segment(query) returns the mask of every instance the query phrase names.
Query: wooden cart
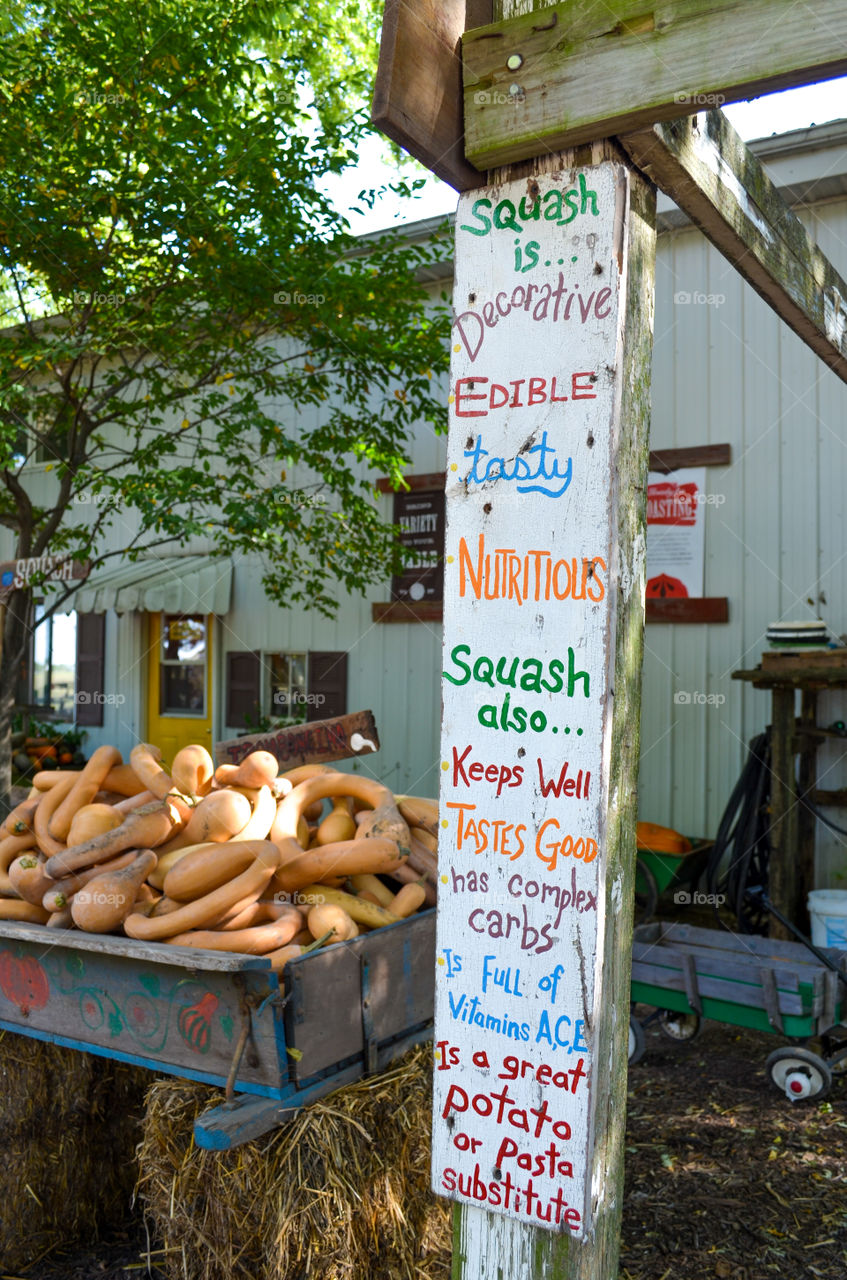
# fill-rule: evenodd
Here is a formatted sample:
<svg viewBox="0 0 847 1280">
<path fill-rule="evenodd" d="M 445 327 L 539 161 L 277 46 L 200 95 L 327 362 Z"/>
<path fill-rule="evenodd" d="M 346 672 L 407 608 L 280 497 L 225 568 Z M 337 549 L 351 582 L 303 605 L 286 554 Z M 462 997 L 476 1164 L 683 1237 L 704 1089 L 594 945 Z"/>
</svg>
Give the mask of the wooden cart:
<svg viewBox="0 0 847 1280">
<path fill-rule="evenodd" d="M 799 1045 L 775 1050 L 765 1063 L 772 1081 L 792 1100 L 822 1097 L 832 1084 L 832 1071 L 847 1061 L 847 1028 L 840 1023 L 847 1006 L 847 952 L 830 949 L 823 952 L 839 972 L 829 968 L 802 944 L 657 921 L 637 927 L 634 934 L 631 991 L 631 1003 L 651 1005 L 657 1011 L 644 1021 L 631 1017 L 630 1062 L 637 1061 L 644 1049 L 643 1025 L 655 1018 L 664 1033 L 678 1042 L 695 1037 L 703 1017 L 741 1027 L 772 1032 L 799 1041 L 820 1040 L 820 1053 Z"/>
<path fill-rule="evenodd" d="M 381 1069 L 431 1033 L 434 985 L 435 911 L 430 910 L 367 935 L 296 958 L 287 965 L 281 985 L 266 958 L 209 951 L 11 923 L 0 923 L 0 1028 L 129 1063 L 226 1088 L 227 1102 L 204 1113 L 195 1124 L 195 1138 L 200 1147 L 227 1149 L 268 1131 L 296 1110 L 339 1087 Z"/>
</svg>

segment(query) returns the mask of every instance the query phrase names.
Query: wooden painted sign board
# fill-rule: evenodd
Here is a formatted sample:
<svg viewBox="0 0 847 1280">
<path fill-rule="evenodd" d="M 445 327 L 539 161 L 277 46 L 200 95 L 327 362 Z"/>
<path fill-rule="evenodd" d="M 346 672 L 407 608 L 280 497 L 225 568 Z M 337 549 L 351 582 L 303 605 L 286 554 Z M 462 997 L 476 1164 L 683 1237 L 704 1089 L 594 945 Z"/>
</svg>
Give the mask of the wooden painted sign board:
<svg viewBox="0 0 847 1280">
<path fill-rule="evenodd" d="M 368 755 L 379 749 L 379 739 L 372 711 L 363 710 L 336 717 L 278 728 L 267 733 L 247 735 L 215 743 L 216 762 L 238 764 L 253 751 L 264 750 L 275 756 L 281 768 L 290 769 L 305 763 L 321 763 L 350 758 L 361 754 Z"/>
<path fill-rule="evenodd" d="M 66 556 L 54 555 L 43 555 L 0 563 L 0 600 L 7 598 L 13 591 L 27 587 L 36 575 L 42 575 L 45 583 L 63 583 L 85 579 L 90 571 L 90 561 L 78 562 Z"/>
<path fill-rule="evenodd" d="M 432 1184 L 437 1194 L 582 1239 L 589 1227 L 594 1084 L 610 1065 L 593 1061 L 591 1032 L 599 998 L 604 880 L 604 823 L 608 805 L 615 611 L 618 570 L 613 564 L 614 434 L 620 404 L 628 173 L 613 161 L 592 167 L 541 175 L 465 194 L 458 205 L 448 447 L 440 818 Z"/>
</svg>

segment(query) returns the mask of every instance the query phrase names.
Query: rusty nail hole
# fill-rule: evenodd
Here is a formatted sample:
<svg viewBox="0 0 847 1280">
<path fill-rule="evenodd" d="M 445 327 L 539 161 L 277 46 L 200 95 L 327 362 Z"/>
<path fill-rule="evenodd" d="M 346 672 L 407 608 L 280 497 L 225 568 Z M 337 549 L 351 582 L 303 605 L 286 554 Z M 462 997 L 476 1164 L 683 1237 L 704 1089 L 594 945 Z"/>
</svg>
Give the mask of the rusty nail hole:
<svg viewBox="0 0 847 1280">
<path fill-rule="evenodd" d="M 587 446 L 592 449 L 594 442 L 594 438 L 593 434 L 589 434 L 587 438 Z"/>
<path fill-rule="evenodd" d="M 590 376 L 589 380 L 593 383 L 597 381 L 597 376 L 595 373 L 591 373 Z"/>
<path fill-rule="evenodd" d="M 502 1179 L 502 1172 L 499 1166 L 495 1166 L 493 1170 L 493 1175 L 494 1179 L 498 1181 Z"/>
<path fill-rule="evenodd" d="M 524 758 L 526 753 L 525 749 L 522 747 L 518 749 L 517 754 L 520 759 Z"/>
<path fill-rule="evenodd" d="M 466 441 L 465 449 L 473 449 L 473 437 L 469 436 Z"/>
<path fill-rule="evenodd" d="M 594 269 L 594 274 L 602 274 L 603 270 L 602 266 L 599 262 L 595 262 Z"/>
<path fill-rule="evenodd" d="M 474 303 L 476 300 L 476 295 L 475 293 L 471 293 L 468 295 L 468 299 L 469 303 Z"/>
<path fill-rule="evenodd" d="M 490 514 L 492 507 L 490 502 L 483 505 L 483 510 L 485 514 Z"/>
</svg>

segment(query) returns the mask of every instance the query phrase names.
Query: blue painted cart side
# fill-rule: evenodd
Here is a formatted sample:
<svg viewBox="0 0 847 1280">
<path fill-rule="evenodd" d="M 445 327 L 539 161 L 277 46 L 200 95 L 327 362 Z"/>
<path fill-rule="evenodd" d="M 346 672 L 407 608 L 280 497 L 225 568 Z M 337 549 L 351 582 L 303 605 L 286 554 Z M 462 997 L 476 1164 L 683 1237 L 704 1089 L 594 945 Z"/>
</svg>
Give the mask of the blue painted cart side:
<svg viewBox="0 0 847 1280">
<path fill-rule="evenodd" d="M 199 1118 L 195 1133 L 199 1146 L 228 1147 L 268 1130 L 298 1107 L 387 1064 L 431 1033 L 434 981 L 434 910 L 294 960 L 287 966 L 282 986 L 267 959 L 68 931 L 49 931 L 38 925 L 0 923 L 0 1027 L 11 1032 L 228 1089 L 228 1102 Z"/>
</svg>

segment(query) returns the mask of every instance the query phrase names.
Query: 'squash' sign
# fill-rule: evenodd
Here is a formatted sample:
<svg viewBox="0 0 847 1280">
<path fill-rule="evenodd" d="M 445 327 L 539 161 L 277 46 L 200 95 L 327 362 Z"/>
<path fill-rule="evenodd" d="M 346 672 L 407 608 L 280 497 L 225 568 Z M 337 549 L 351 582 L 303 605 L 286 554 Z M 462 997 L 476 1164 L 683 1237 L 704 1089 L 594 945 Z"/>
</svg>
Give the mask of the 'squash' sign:
<svg viewBox="0 0 847 1280">
<path fill-rule="evenodd" d="M 588 1223 L 593 1076 L 592 1035 L 599 912 L 603 903 L 603 821 L 608 773 L 609 672 L 614 640 L 610 516 L 622 264 L 614 229 L 623 169 L 608 165 L 519 182 L 462 197 L 458 210 L 448 453 L 436 1005 L 433 1183 L 436 1193 L 582 1238 Z"/>
</svg>

